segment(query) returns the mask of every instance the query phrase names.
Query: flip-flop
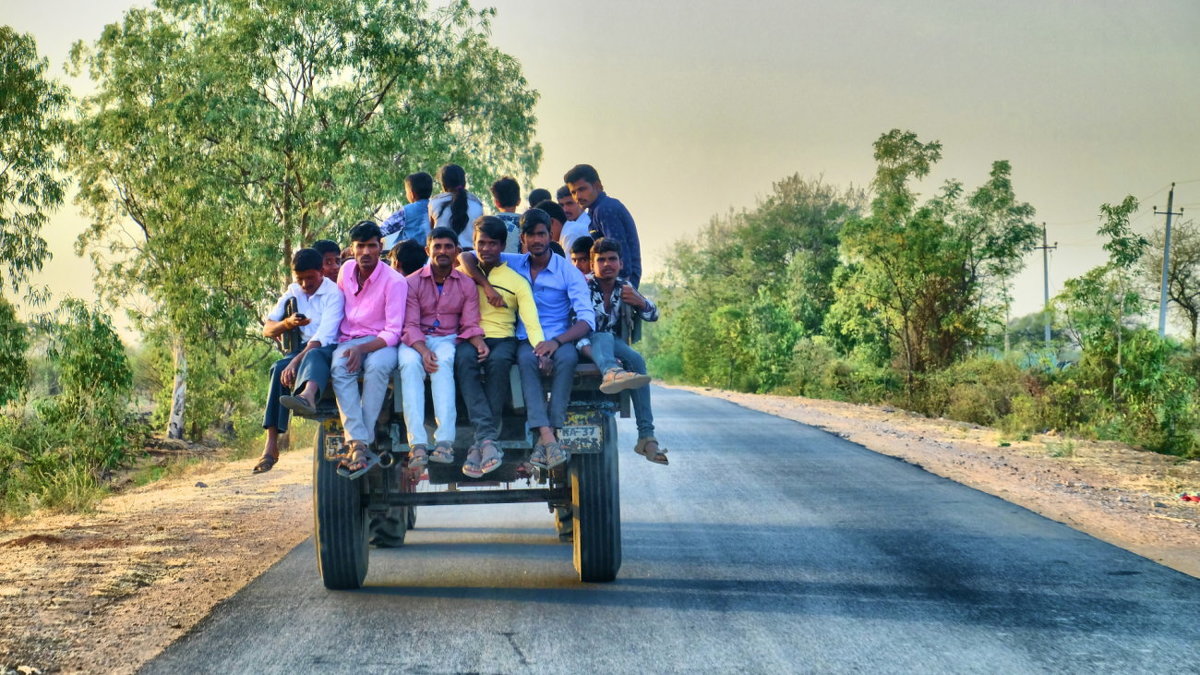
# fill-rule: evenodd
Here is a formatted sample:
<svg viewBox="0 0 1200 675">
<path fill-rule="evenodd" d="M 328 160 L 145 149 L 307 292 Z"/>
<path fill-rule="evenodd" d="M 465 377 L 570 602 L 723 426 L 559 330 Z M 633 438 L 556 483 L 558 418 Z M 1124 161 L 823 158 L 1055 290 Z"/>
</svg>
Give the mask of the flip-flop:
<svg viewBox="0 0 1200 675">
<path fill-rule="evenodd" d="M 480 467 L 481 475 L 493 471 L 501 466 L 503 462 L 504 453 L 491 440 L 482 442 L 480 449 L 482 462 Z"/>
<path fill-rule="evenodd" d="M 408 467 L 411 470 L 422 469 L 427 465 L 428 461 L 426 446 L 418 444 L 410 448 Z"/>
<path fill-rule="evenodd" d="M 301 397 L 292 395 L 284 395 L 279 398 L 279 404 L 299 415 L 304 416 L 311 416 L 316 414 L 316 409 Z"/>
<path fill-rule="evenodd" d="M 534 467 L 541 468 L 547 468 L 546 459 L 546 446 L 540 443 L 536 443 L 532 451 L 528 460 L 528 463 Z"/>
<path fill-rule="evenodd" d="M 354 480 L 365 474 L 371 469 L 380 464 L 381 458 L 364 445 L 360 445 L 356 450 L 351 452 L 349 463 L 354 464 L 361 462 L 365 463 L 362 467 L 356 470 L 351 470 L 347 464 L 339 465 L 336 470 L 339 476 Z M 361 454 L 358 459 L 354 459 L 356 452 Z"/>
<path fill-rule="evenodd" d="M 646 438 L 640 438 L 634 448 L 635 453 L 644 457 L 650 462 L 663 465 L 668 465 L 669 461 L 666 455 L 667 450 L 659 445 L 657 440 L 651 436 Z M 647 446 L 652 442 L 659 447 L 653 452 L 647 450 Z"/>
<path fill-rule="evenodd" d="M 264 454 L 259 460 L 252 470 L 252 474 L 260 474 L 270 471 L 277 462 L 279 458 L 275 456 Z"/>
</svg>

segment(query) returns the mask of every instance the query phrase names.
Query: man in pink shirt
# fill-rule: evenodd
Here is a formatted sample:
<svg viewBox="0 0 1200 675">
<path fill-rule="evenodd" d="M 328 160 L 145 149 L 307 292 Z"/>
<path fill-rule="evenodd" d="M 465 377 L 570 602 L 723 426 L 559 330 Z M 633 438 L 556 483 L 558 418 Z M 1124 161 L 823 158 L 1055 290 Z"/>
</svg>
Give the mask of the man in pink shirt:
<svg viewBox="0 0 1200 675">
<path fill-rule="evenodd" d="M 409 289 L 404 330 L 398 357 L 404 414 L 410 448 L 410 468 L 422 467 L 428 460 L 446 464 L 454 462 L 453 443 L 456 431 L 455 369 L 454 362 L 457 343 L 467 340 L 475 346 L 481 361 L 486 360 L 489 350 L 481 330 L 478 293 L 472 279 L 454 268 L 459 253 L 458 236 L 451 228 L 437 227 L 431 231 L 427 245 L 429 263 L 407 277 Z M 434 436 L 436 445 L 427 458 L 428 435 L 425 426 L 425 396 L 424 381 L 427 373 L 429 377 L 437 425 Z"/>
<path fill-rule="evenodd" d="M 397 363 L 397 347 L 403 331 L 408 290 L 405 278 L 388 265 L 380 263 L 382 233 L 379 227 L 371 221 L 361 221 L 351 229 L 350 236 L 354 259 L 343 264 L 338 276 L 338 286 L 345 297 L 344 317 L 340 325 L 338 344 L 333 356 L 331 376 L 347 441 L 347 454 L 337 472 L 352 479 L 362 475 L 379 462 L 379 457 L 369 449 L 375 438 L 375 428 L 386 394 L 389 378 Z M 363 380 L 361 394 L 357 381 L 361 370 Z"/>
</svg>

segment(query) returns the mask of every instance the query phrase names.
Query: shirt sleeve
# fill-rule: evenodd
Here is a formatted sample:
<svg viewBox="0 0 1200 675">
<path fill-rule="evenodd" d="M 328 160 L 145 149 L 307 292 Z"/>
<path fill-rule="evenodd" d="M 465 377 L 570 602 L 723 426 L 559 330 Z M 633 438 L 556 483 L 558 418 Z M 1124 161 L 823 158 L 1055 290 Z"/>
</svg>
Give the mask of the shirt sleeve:
<svg viewBox="0 0 1200 675">
<path fill-rule="evenodd" d="M 331 292 L 327 292 L 323 298 L 324 302 L 319 323 L 313 341 L 318 341 L 321 346 L 327 346 L 335 343 L 338 335 L 338 331 L 344 314 L 344 297 L 341 291 L 334 286 Z"/>
<path fill-rule="evenodd" d="M 525 326 L 530 344 L 535 346 L 546 339 L 540 323 L 540 319 L 537 307 L 533 297 L 531 286 L 524 278 L 514 272 L 516 278 L 513 282 L 513 290 L 516 297 L 518 315 Z"/>
<path fill-rule="evenodd" d="M 459 287 L 464 296 L 464 302 L 458 329 L 458 337 L 459 341 L 467 340 L 471 338 L 484 335 L 480 322 L 481 316 L 479 300 L 479 293 L 473 281 L 464 275 L 458 282 Z"/>
<path fill-rule="evenodd" d="M 404 278 L 407 285 L 407 296 L 405 304 L 405 317 L 403 324 L 402 340 L 405 345 L 411 347 L 417 343 L 425 341 L 425 335 L 420 324 L 422 314 L 420 306 L 419 289 L 419 281 L 415 278 L 411 280 Z"/>
<path fill-rule="evenodd" d="M 592 303 L 590 290 L 582 272 L 567 263 L 564 268 L 569 299 L 576 316 L 576 321 L 581 320 L 586 321 L 593 331 L 596 327 L 595 311 Z"/>
<path fill-rule="evenodd" d="M 272 321 L 280 321 L 284 319 L 284 315 L 286 308 L 286 302 L 291 296 L 290 290 L 284 293 L 279 299 L 273 309 L 266 315 L 265 319 Z"/>
<path fill-rule="evenodd" d="M 408 300 L 408 285 L 406 279 L 398 273 L 391 276 L 391 280 L 388 286 L 385 304 L 385 323 L 384 330 L 377 335 L 390 347 L 395 347 L 399 342 L 404 329 L 406 318 L 406 304 Z"/>
<path fill-rule="evenodd" d="M 403 229 L 407 220 L 406 210 L 401 208 L 383 221 L 380 230 L 385 237 Z"/>
<path fill-rule="evenodd" d="M 629 277 L 636 289 L 639 284 L 642 268 L 641 264 L 640 243 L 636 225 L 628 209 L 622 204 L 617 204 L 616 215 L 622 231 L 617 237 L 620 241 L 623 249 L 622 254 L 623 261 L 627 264 Z"/>
</svg>

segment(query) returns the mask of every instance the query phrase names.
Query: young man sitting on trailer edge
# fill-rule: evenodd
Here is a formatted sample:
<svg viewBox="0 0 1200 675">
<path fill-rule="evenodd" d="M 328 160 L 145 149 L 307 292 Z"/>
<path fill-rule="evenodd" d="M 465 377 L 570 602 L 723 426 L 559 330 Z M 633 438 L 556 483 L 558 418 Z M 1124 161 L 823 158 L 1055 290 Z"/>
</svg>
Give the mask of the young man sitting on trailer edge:
<svg viewBox="0 0 1200 675">
<path fill-rule="evenodd" d="M 379 463 L 380 457 L 369 449 L 375 438 L 375 427 L 385 399 L 389 380 L 397 362 L 397 349 L 404 327 L 407 296 L 407 283 L 404 277 L 380 260 L 382 235 L 379 226 L 370 221 L 361 221 L 350 231 L 354 258 L 344 263 L 339 274 L 338 284 L 345 298 L 344 317 L 339 330 L 339 345 L 334 353 L 331 375 L 347 443 L 338 473 L 352 479 L 357 478 Z M 360 393 L 358 379 L 361 371 L 363 381 Z"/>
<path fill-rule="evenodd" d="M 518 342 L 517 357 L 530 428 L 539 435 L 529 462 L 535 466 L 550 468 L 563 464 L 569 459 L 559 442 L 556 431 L 564 426 L 578 355 L 573 342 L 588 335 L 594 327 L 595 317 L 587 285 L 582 274 L 563 257 L 554 255 L 550 249 L 550 216 L 540 209 L 530 209 L 522 217 L 522 243 L 526 254 L 502 254 L 501 259 L 530 283 L 545 340 L 532 347 L 528 342 Z M 474 254 L 466 253 L 462 257 L 463 265 L 484 289 L 490 304 L 497 306 L 505 302 L 480 271 Z M 541 375 L 551 376 L 550 402 L 548 406 Z M 528 328 L 519 324 L 517 336 L 521 341 L 528 337 Z M 573 310 L 575 317 L 574 323 L 570 318 Z"/>
<path fill-rule="evenodd" d="M 511 367 L 516 362 L 518 315 L 527 333 L 527 343 L 533 346 L 544 341 L 537 309 L 529 283 L 500 259 L 501 253 L 506 250 L 508 233 L 505 223 L 497 217 L 485 216 L 476 220 L 474 231 L 475 253 L 480 271 L 503 300 L 499 308 L 489 303 L 482 287 L 478 289 L 481 317 L 480 322 L 488 352 L 484 360 L 473 343 L 460 342 L 455 358 L 456 379 L 475 431 L 475 440 L 461 469 L 466 476 L 477 478 L 500 467 L 504 455 L 495 442 L 500 438 L 504 407 L 508 402 L 510 389 L 509 382 Z"/>
<path fill-rule="evenodd" d="M 613 240 L 602 238 L 594 242 L 591 252 L 592 277 L 587 278 L 596 317 L 596 329 L 587 339 L 590 345 L 585 348 L 580 340 L 580 349 L 591 358 L 604 375 L 599 390 L 607 395 L 630 389 L 638 435 L 635 452 L 658 464 L 668 465 L 665 448 L 661 448 L 655 437 L 648 376 L 644 358 L 628 344 L 636 320 L 657 321 L 659 316 L 657 306 L 635 289 L 631 283 L 619 277 L 622 269 L 621 245 Z"/>
<path fill-rule="evenodd" d="M 431 231 L 428 242 L 429 263 L 407 277 L 408 289 L 405 325 L 398 357 L 404 416 L 410 447 L 409 469 L 418 469 L 430 461 L 446 464 L 454 462 L 454 444 L 457 420 L 454 370 L 457 344 L 466 341 L 475 347 L 478 360 L 486 359 L 489 351 L 481 328 L 478 293 L 472 278 L 453 268 L 459 254 L 458 235 L 449 227 L 437 227 Z M 425 426 L 425 381 L 427 373 L 430 381 L 436 422 L 434 451 L 427 455 L 428 438 Z"/>
</svg>

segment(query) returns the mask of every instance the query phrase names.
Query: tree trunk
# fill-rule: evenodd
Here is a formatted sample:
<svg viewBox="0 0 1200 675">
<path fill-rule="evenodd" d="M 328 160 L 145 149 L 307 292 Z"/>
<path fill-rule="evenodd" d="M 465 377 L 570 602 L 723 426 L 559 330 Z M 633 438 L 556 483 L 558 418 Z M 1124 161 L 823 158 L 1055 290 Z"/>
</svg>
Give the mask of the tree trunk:
<svg viewBox="0 0 1200 675">
<path fill-rule="evenodd" d="M 186 358 L 182 339 L 177 337 L 173 343 L 173 350 L 175 365 L 175 376 L 171 408 L 169 417 L 167 434 L 168 438 L 177 439 L 183 439 L 187 368 Z"/>
</svg>

